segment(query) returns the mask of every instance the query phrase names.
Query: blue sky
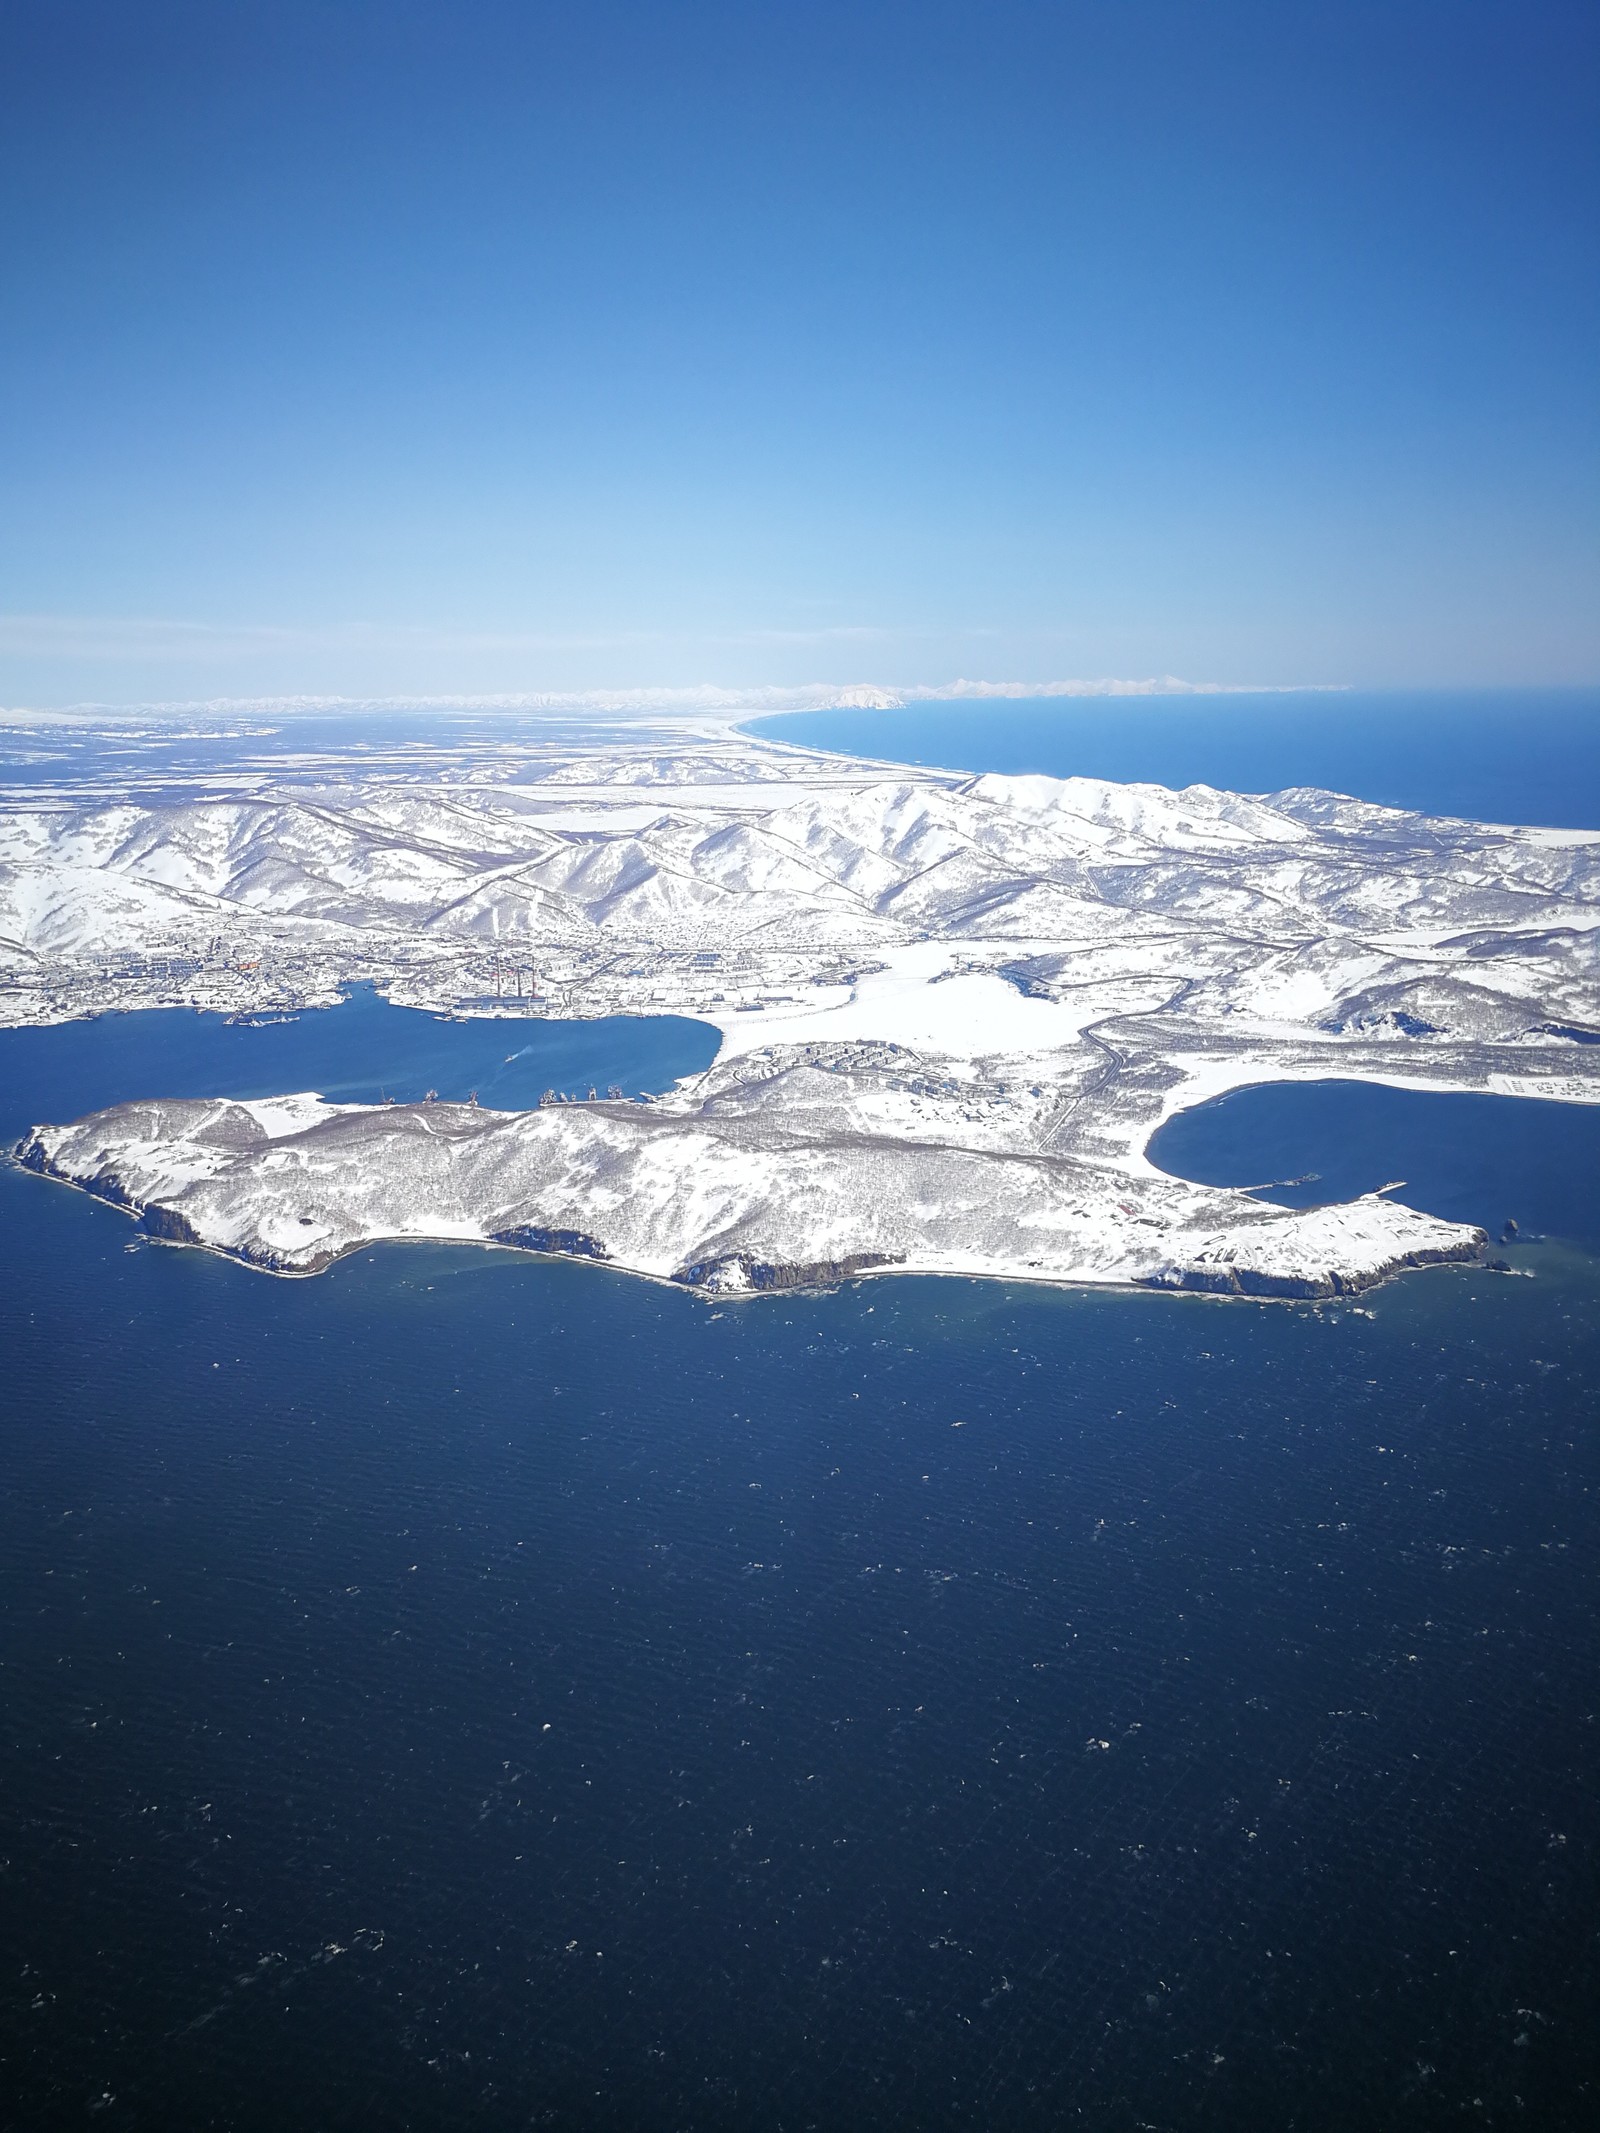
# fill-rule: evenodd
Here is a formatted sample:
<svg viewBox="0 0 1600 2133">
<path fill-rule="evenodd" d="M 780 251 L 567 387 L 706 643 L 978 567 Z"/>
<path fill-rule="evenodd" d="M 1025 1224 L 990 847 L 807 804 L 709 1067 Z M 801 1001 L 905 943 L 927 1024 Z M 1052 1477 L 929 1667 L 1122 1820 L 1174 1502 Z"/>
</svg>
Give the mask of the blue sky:
<svg viewBox="0 0 1600 2133">
<path fill-rule="evenodd" d="M 0 701 L 16 705 L 292 691 L 366 694 L 1164 674 L 1234 682 L 1562 682 L 1600 678 L 1596 403 L 1600 30 L 1590 5 L 1194 0 L 569 4 L 9 0 L 1 10 Z"/>
</svg>

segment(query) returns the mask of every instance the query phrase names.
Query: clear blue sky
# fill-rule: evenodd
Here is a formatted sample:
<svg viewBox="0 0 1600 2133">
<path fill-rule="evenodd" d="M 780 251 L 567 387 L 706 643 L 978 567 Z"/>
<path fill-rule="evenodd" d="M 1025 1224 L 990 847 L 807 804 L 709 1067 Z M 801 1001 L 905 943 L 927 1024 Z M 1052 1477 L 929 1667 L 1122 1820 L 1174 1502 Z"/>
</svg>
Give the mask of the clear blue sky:
<svg viewBox="0 0 1600 2133">
<path fill-rule="evenodd" d="M 2 0 L 0 42 L 4 322 L 0 332 L 0 703 L 51 703 L 285 690 L 406 693 L 625 685 L 1173 674 L 1227 681 L 1549 682 L 1600 677 L 1597 407 L 1600 16 L 1586 0 L 1181 0 L 796 0 L 349 2 Z"/>
</svg>

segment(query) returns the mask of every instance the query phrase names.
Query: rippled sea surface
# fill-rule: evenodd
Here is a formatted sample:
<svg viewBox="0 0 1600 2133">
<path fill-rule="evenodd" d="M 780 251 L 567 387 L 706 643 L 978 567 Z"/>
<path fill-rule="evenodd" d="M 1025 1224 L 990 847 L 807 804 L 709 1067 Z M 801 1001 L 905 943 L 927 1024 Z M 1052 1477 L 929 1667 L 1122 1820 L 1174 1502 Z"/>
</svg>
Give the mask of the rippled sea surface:
<svg viewBox="0 0 1600 2133">
<path fill-rule="evenodd" d="M 595 1269 L 431 1246 L 369 1251 L 308 1282 L 272 1281 L 202 1254 L 140 1246 L 115 1211 L 26 1175 L 3 1176 L 5 1852 L 0 2028 L 17 2123 L 242 2126 L 1332 2126 L 1579 2123 L 1594 2056 L 1597 1294 L 1593 1260 L 1553 1243 L 1519 1255 L 1534 1279 L 1443 1269 L 1376 1293 L 1370 1313 L 906 1279 L 730 1309 Z"/>
</svg>

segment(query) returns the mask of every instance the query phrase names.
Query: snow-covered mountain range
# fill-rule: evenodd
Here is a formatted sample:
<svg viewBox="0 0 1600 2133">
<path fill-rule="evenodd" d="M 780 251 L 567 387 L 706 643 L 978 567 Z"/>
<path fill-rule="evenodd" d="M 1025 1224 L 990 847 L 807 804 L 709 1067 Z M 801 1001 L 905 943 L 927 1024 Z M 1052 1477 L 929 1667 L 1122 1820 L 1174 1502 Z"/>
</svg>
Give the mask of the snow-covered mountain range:
<svg viewBox="0 0 1600 2133">
<path fill-rule="evenodd" d="M 33 1136 L 27 1159 L 150 1211 L 151 1225 L 286 1271 L 309 1270 L 374 1236 L 471 1236 L 564 1250 L 711 1287 L 757 1286 L 878 1264 L 1279 1291 L 1359 1284 L 1399 1263 L 1471 1249 L 1474 1236 L 1381 1199 L 1301 1215 L 1164 1177 L 1144 1159 L 1149 1134 L 1174 1109 L 1241 1082 L 1329 1076 L 1600 1100 L 1600 835 L 1433 820 L 1306 789 L 1260 797 L 1089 781 L 925 773 L 778 748 L 699 719 L 451 760 L 341 759 L 178 781 L 8 789 L 0 819 L 0 1013 L 13 1022 L 179 999 L 244 1011 L 332 999 L 342 979 L 374 976 L 395 1000 L 486 1013 L 695 1012 L 723 1031 L 712 1071 L 650 1107 L 599 1103 L 506 1115 L 461 1106 L 137 1105 Z"/>
</svg>

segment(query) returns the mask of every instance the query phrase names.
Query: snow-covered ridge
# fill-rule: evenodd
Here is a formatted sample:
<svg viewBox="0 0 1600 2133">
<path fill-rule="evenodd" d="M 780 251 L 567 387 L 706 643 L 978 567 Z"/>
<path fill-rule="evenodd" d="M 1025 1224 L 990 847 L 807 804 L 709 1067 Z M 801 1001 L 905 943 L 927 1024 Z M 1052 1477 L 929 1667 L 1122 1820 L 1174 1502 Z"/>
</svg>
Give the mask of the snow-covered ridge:
<svg viewBox="0 0 1600 2133">
<path fill-rule="evenodd" d="M 259 767 L 204 792 L 13 790 L 0 816 L 0 1010 L 13 1022 L 179 999 L 254 1012 L 332 998 L 341 979 L 372 976 L 396 999 L 480 1014 L 697 1013 L 724 1033 L 712 1072 L 653 1107 L 595 1104 L 505 1116 L 462 1107 L 138 1105 L 34 1134 L 27 1160 L 142 1210 L 152 1226 L 284 1271 L 308 1271 L 376 1236 L 474 1237 L 568 1251 L 706 1287 L 755 1286 L 883 1265 L 1288 1293 L 1359 1285 L 1396 1266 L 1473 1249 L 1475 1236 L 1379 1199 L 1302 1215 L 1161 1176 L 1142 1153 L 1154 1127 L 1183 1104 L 1244 1081 L 1330 1075 L 1593 1100 L 1600 1096 L 1600 837 L 1430 819 L 1309 790 L 1250 797 L 1209 789 L 909 771 L 755 742 L 700 721 L 549 743 L 430 767 L 341 756 L 264 787 Z"/>
<path fill-rule="evenodd" d="M 39 1127 L 22 1146 L 22 1161 L 140 1212 L 150 1235 L 209 1246 L 276 1273 L 310 1273 L 374 1240 L 460 1239 L 564 1253 L 723 1294 L 888 1267 L 1082 1282 L 1199 1288 L 1260 1295 L 1332 1294 L 1357 1289 L 1401 1267 L 1473 1255 L 1483 1236 L 1371 1196 L 1348 1206 L 1290 1214 L 1168 1178 L 1120 1179 L 1106 1167 L 857 1133 L 807 1135 L 769 1082 L 764 1103 L 660 1111 L 601 1104 L 499 1114 L 461 1105 L 328 1107 L 306 1098 L 276 1109 L 219 1101 L 128 1104 L 67 1127 Z"/>
</svg>

